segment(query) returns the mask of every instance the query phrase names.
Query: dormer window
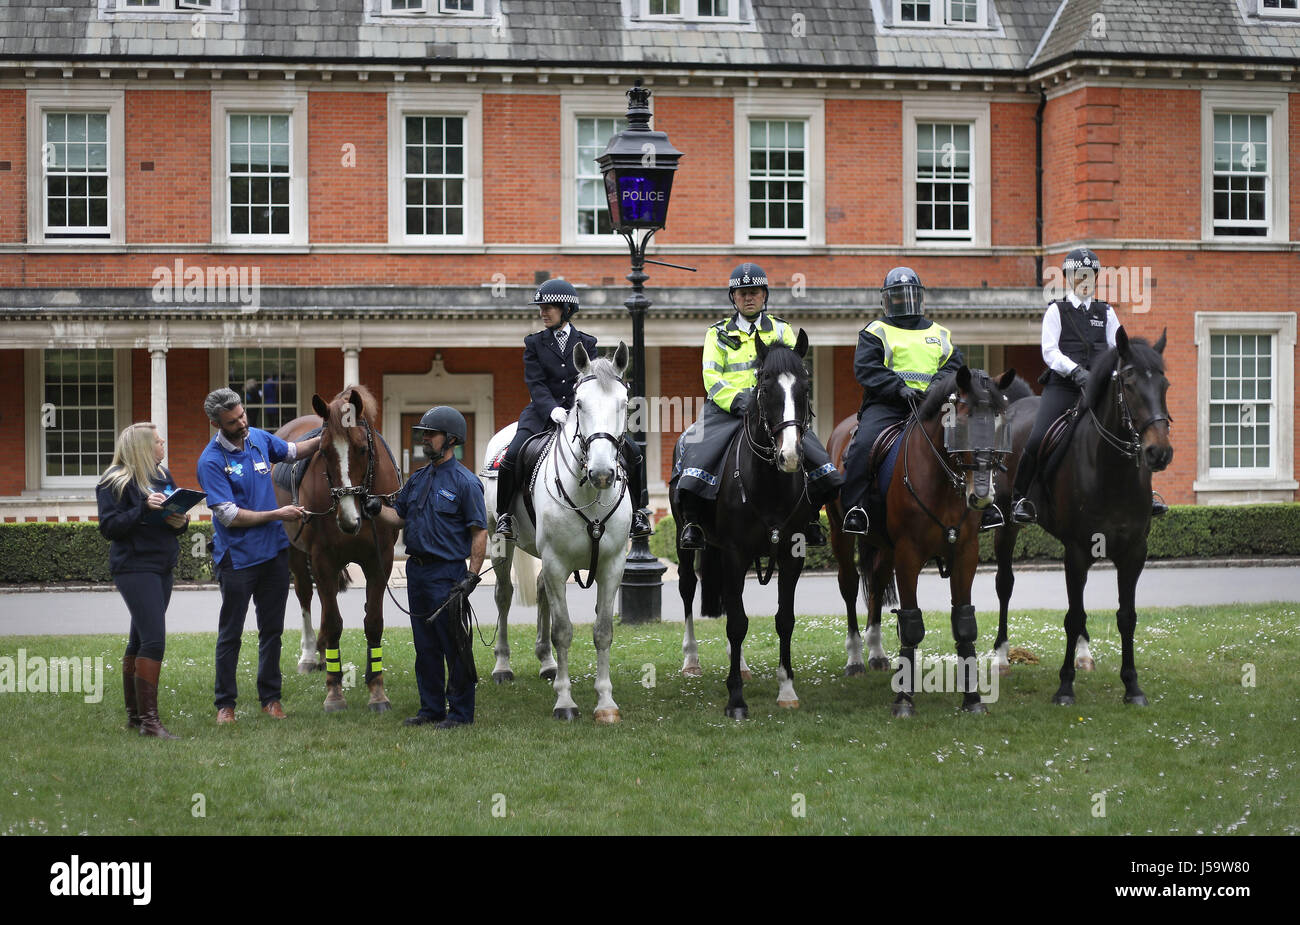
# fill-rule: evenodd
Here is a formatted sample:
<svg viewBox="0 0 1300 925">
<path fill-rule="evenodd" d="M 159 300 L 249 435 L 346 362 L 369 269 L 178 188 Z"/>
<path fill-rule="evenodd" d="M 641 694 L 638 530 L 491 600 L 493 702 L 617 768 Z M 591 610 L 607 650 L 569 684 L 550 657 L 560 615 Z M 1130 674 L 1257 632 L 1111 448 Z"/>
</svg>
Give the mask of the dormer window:
<svg viewBox="0 0 1300 925">
<path fill-rule="evenodd" d="M 1300 0 L 1258 0 L 1258 12 L 1261 18 L 1300 18 Z"/>
<path fill-rule="evenodd" d="M 383 13 L 394 15 L 455 15 L 484 16 L 484 0 L 384 0 Z"/>
<path fill-rule="evenodd" d="M 735 22 L 739 20 L 739 12 L 740 0 L 640 0 L 642 18 L 652 20 L 710 22 Z"/>
<path fill-rule="evenodd" d="M 987 0 L 893 0 L 893 27 L 956 28 L 985 28 L 987 24 Z"/>
<path fill-rule="evenodd" d="M 116 9 L 123 12 L 177 12 L 196 11 L 205 12 L 218 11 L 222 8 L 219 0 L 117 0 Z"/>
</svg>

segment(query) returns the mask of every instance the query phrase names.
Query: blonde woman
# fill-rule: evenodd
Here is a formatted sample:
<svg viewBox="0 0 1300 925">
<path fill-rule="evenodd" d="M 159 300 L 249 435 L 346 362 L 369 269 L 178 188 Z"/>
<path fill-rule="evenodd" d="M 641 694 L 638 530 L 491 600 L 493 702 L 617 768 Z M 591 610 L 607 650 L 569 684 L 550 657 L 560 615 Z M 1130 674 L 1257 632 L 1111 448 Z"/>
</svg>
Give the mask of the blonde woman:
<svg viewBox="0 0 1300 925">
<path fill-rule="evenodd" d="M 172 588 L 174 568 L 178 560 L 179 538 L 188 525 L 189 515 L 171 514 L 163 524 L 146 523 L 147 515 L 159 510 L 176 487 L 169 472 L 161 465 L 166 443 L 153 423 L 130 424 L 119 436 L 112 462 L 97 486 L 100 533 L 110 540 L 110 572 L 131 614 L 130 636 L 123 660 L 123 680 L 128 729 L 138 728 L 141 735 L 176 740 L 161 724 L 157 710 L 157 684 L 165 646 L 165 616 Z"/>
</svg>

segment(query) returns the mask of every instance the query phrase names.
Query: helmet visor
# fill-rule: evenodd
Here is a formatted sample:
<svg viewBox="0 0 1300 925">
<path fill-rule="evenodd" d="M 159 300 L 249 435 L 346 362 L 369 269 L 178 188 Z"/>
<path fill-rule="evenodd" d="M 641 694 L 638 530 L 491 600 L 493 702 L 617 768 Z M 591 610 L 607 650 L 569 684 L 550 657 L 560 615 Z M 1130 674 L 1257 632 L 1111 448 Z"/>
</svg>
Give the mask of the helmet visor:
<svg viewBox="0 0 1300 925">
<path fill-rule="evenodd" d="M 893 287 L 884 291 L 882 298 L 883 307 L 887 316 L 894 317 L 922 315 L 924 311 L 924 290 L 918 286 L 905 285 Z"/>
</svg>

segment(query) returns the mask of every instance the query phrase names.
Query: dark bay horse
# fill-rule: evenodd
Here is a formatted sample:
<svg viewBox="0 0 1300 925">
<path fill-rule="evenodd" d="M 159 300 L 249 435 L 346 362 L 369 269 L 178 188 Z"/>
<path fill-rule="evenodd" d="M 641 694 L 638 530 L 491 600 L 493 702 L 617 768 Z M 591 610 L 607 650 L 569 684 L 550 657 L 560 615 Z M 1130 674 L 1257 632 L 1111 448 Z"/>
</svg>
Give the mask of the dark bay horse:
<svg viewBox="0 0 1300 925">
<path fill-rule="evenodd" d="M 1167 467 L 1173 456 L 1163 359 L 1166 332 L 1151 346 L 1142 338 L 1129 338 L 1122 326 L 1116 334 L 1116 347 L 1101 355 L 1092 368 L 1087 391 L 1080 404 L 1078 420 L 1059 466 L 1049 477 L 1036 479 L 1029 495 L 1038 512 L 1040 525 L 1064 544 L 1068 608 L 1064 621 L 1067 646 L 1054 703 L 1067 705 L 1075 702 L 1076 649 L 1086 653 L 1088 638 L 1083 598 L 1089 569 L 1096 558 L 1109 558 L 1116 567 L 1120 603 L 1116 618 L 1122 644 L 1121 678 L 1125 686 L 1124 703 L 1146 705 L 1147 701 L 1138 684 L 1133 649 L 1136 585 L 1145 563 L 1151 516 L 1151 476 Z M 994 540 L 998 563 L 997 586 L 1000 603 L 999 631 L 995 645 L 1000 665 L 1005 663 L 1008 605 L 1013 588 L 1012 553 L 1019 528 L 1009 518 Z M 1015 403 L 1008 415 L 1013 441 L 1010 478 L 997 499 L 1004 511 L 1010 511 L 1010 489 L 1040 402 L 1036 398 Z M 1090 669 L 1091 655 L 1079 655 L 1083 668 Z"/>
<path fill-rule="evenodd" d="M 764 585 L 777 570 L 779 604 L 774 624 L 780 639 L 778 706 L 797 709 L 790 652 L 794 620 L 794 592 L 804 561 L 804 531 L 813 513 L 807 495 L 801 441 L 810 419 L 810 376 L 804 362 L 808 347 L 807 333 L 800 329 L 795 348 L 756 342 L 758 373 L 755 398 L 744 415 L 743 426 L 727 447 L 711 519 L 701 524 L 708 546 L 700 558 L 703 587 L 702 612 L 707 614 L 717 605 L 709 600 L 719 594 L 726 614 L 730 668 L 726 683 L 730 695 L 724 713 L 734 719 L 748 718 L 748 708 L 743 696 L 742 648 L 749 622 L 742 603 L 745 579 L 751 564 L 757 569 L 760 557 L 769 556 L 766 578 L 759 572 Z M 679 549 L 679 582 L 686 615 L 686 637 L 693 647 L 692 603 L 696 586 L 696 551 Z M 674 490 L 673 513 L 676 523 L 683 523 Z"/>
<path fill-rule="evenodd" d="M 904 427 L 894 470 L 884 497 L 884 517 L 873 517 L 870 535 L 857 538 L 870 627 L 879 627 L 882 604 L 899 601 L 900 663 L 893 685 L 897 693 L 891 713 L 898 718 L 915 713 L 914 692 L 919 672 L 914 653 L 926 632 L 916 593 L 919 574 L 929 560 L 939 558 L 949 575 L 952 606 L 951 621 L 958 659 L 957 682 L 963 695 L 962 710 L 973 713 L 988 712 L 975 685 L 977 627 L 970 592 L 978 562 L 981 513 L 994 498 L 994 471 L 1001 467 L 1000 427 L 1008 402 L 1002 391 L 1014 382 L 1015 370 L 1007 370 L 997 382 L 982 371 L 961 366 L 956 373 L 932 384 Z"/>
<path fill-rule="evenodd" d="M 369 691 L 369 709 L 379 713 L 390 709 L 384 689 L 382 647 L 384 594 L 392 568 L 397 529 L 362 517 L 361 503 L 366 495 L 392 495 L 400 486 L 400 476 L 386 444 L 372 423 L 376 418 L 376 402 L 366 386 L 347 387 L 327 405 L 317 394 L 312 397 L 317 415 L 302 416 L 281 427 L 275 434 L 289 442 L 323 425 L 320 448 L 307 465 L 297 500 L 310 513 L 302 525 L 285 525 L 291 541 L 290 563 L 304 624 L 300 672 L 315 667 L 317 647 L 323 657 L 326 673 L 326 712 L 346 709 L 339 644 L 343 622 L 336 601 L 341 575 L 349 562 L 360 563 L 366 576 L 365 632 L 368 648 L 365 678 Z M 323 605 L 318 645 L 311 644 L 311 602 L 313 583 Z M 275 485 L 279 504 L 291 503 L 289 495 L 280 484 Z"/>
<path fill-rule="evenodd" d="M 857 616 L 857 599 L 860 580 L 854 536 L 843 532 L 842 527 L 845 511 L 838 496 L 826 505 L 830 526 L 830 544 L 836 559 L 839 590 L 846 606 L 847 626 L 845 646 L 848 658 L 843 671 L 846 677 L 861 675 L 868 669 L 886 671 L 892 667 L 890 659 L 883 649 L 879 611 L 874 614 L 874 622 L 869 622 L 866 634 L 868 657 L 864 663 L 863 641 Z M 859 418 L 856 414 L 847 416 L 836 425 L 827 442 L 830 458 L 840 471 L 844 471 L 843 459 L 857 431 Z M 1017 375 L 1002 393 L 1008 404 L 1034 395 L 1032 386 Z"/>
</svg>

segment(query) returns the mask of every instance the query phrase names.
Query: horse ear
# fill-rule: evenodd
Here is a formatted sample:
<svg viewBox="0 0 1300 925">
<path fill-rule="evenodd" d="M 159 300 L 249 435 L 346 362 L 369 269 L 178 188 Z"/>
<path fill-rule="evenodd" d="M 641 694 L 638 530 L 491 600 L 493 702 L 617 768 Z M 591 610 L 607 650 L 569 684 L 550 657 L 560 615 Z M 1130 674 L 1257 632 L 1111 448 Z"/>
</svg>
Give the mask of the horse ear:
<svg viewBox="0 0 1300 925">
<path fill-rule="evenodd" d="M 1163 350 L 1165 349 L 1167 338 L 1167 327 L 1162 330 L 1161 335 L 1157 342 L 1153 345 L 1153 349 L 1159 354 L 1163 355 Z"/>
<path fill-rule="evenodd" d="M 969 392 L 971 388 L 971 369 L 963 363 L 959 368 L 956 374 L 956 382 L 959 388 L 963 392 Z"/>
<path fill-rule="evenodd" d="M 1116 337 L 1116 344 L 1119 354 L 1123 357 L 1127 358 L 1130 351 L 1130 345 L 1128 336 L 1122 324 L 1117 328 Z"/>
<path fill-rule="evenodd" d="M 630 360 L 630 354 L 627 345 L 621 340 L 613 356 L 613 361 L 618 375 L 621 379 L 627 370 Z"/>
<path fill-rule="evenodd" d="M 805 330 L 800 328 L 797 338 L 795 348 L 796 353 L 802 358 L 806 357 L 809 347 L 808 337 Z"/>
<path fill-rule="evenodd" d="M 349 400 L 355 411 L 357 421 L 361 420 L 363 416 L 364 406 L 363 400 L 359 392 L 354 388 L 350 393 Z"/>
<path fill-rule="evenodd" d="M 759 366 L 762 366 L 769 351 L 768 345 L 760 337 L 756 335 L 755 340 L 756 355 Z"/>
<path fill-rule="evenodd" d="M 573 356 L 575 367 L 580 374 L 585 375 L 589 372 L 590 358 L 583 343 L 580 341 L 576 344 Z"/>
<path fill-rule="evenodd" d="M 329 410 L 327 405 L 318 394 L 313 394 L 312 401 L 312 406 L 317 415 L 323 419 L 328 420 L 329 416 Z"/>
<path fill-rule="evenodd" d="M 1016 371 L 1014 367 L 1006 370 L 997 382 L 999 390 L 1005 391 L 1014 382 L 1016 375 Z"/>
</svg>

